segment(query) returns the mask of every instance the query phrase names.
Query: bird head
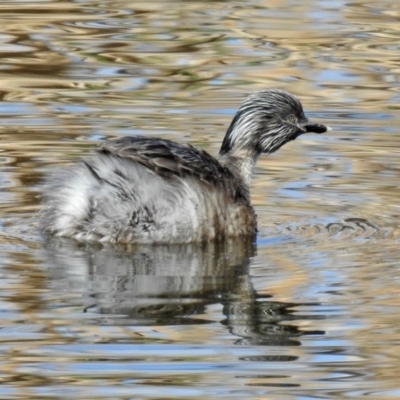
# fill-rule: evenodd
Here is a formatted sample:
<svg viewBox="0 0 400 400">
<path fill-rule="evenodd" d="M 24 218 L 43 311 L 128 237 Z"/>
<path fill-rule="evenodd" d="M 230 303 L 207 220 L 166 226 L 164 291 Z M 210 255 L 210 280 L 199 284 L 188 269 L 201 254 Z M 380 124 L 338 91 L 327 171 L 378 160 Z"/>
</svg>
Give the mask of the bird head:
<svg viewBox="0 0 400 400">
<path fill-rule="evenodd" d="M 320 134 L 331 129 L 327 126 L 310 122 L 304 113 L 301 103 L 297 97 L 283 90 L 277 89 L 268 89 L 251 95 L 243 102 L 228 129 L 221 147 L 220 155 L 224 155 L 229 153 L 233 154 L 243 151 L 259 155 L 260 154 L 273 153 L 286 143 L 295 139 L 299 136 L 305 133 L 312 132 Z"/>
</svg>

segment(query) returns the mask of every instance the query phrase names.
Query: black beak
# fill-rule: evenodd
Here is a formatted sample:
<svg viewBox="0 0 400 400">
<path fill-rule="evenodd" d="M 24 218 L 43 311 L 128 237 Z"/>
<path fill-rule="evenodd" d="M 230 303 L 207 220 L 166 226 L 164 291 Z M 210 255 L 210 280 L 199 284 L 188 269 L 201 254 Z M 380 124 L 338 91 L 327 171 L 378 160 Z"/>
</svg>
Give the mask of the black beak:
<svg viewBox="0 0 400 400">
<path fill-rule="evenodd" d="M 308 122 L 303 125 L 302 126 L 305 132 L 311 132 L 319 134 L 332 130 L 333 129 L 329 127 L 322 124 L 317 124 L 309 122 Z"/>
</svg>

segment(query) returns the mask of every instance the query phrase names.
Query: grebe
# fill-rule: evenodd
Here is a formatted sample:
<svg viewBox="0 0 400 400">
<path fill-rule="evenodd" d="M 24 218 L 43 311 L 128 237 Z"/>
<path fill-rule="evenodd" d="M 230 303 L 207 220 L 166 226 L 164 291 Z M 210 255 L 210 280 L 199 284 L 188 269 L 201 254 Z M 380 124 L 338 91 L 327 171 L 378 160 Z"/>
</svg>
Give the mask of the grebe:
<svg viewBox="0 0 400 400">
<path fill-rule="evenodd" d="M 250 95 L 242 104 L 226 132 L 219 154 L 216 158 L 190 145 L 182 145 L 169 140 L 138 136 L 117 138 L 103 143 L 93 154 L 71 167 L 56 172 L 48 181 L 43 196 L 43 206 L 41 212 L 41 227 L 44 232 L 53 235 L 73 238 L 80 241 L 122 243 L 180 243 L 203 242 L 234 237 L 256 235 L 256 217 L 250 200 L 250 183 L 255 164 L 260 155 L 272 153 L 288 142 L 307 132 L 323 133 L 330 129 L 324 125 L 311 123 L 305 116 L 301 103 L 294 95 L 280 89 L 269 89 Z"/>
</svg>

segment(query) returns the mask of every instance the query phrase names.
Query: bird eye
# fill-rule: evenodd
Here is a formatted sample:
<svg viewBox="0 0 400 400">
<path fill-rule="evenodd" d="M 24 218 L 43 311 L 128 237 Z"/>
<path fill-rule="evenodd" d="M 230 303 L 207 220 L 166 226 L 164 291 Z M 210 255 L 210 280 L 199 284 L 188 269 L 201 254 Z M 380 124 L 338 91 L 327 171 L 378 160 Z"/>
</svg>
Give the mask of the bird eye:
<svg viewBox="0 0 400 400">
<path fill-rule="evenodd" d="M 289 122 L 294 124 L 295 122 L 296 124 L 297 120 L 295 116 L 294 115 L 290 115 L 288 118 L 288 120 Z"/>
</svg>

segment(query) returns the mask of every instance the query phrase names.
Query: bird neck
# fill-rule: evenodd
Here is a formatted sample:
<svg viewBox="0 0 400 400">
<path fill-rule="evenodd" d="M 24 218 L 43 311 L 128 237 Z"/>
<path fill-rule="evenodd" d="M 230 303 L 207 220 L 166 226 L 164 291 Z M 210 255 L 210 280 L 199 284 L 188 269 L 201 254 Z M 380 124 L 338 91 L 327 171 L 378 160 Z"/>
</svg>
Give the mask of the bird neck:
<svg viewBox="0 0 400 400">
<path fill-rule="evenodd" d="M 247 188 L 250 186 L 254 168 L 259 157 L 258 153 L 247 150 L 237 150 L 218 155 L 218 159 L 222 165 L 230 170 L 234 175 L 240 179 Z"/>
</svg>

